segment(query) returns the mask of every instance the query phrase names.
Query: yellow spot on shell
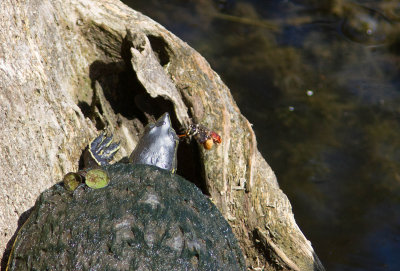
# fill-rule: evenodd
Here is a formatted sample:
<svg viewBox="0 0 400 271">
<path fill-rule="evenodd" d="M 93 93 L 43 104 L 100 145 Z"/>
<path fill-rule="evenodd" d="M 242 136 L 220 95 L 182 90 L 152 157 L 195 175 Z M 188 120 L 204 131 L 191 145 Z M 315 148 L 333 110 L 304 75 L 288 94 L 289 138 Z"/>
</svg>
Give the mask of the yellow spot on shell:
<svg viewBox="0 0 400 271">
<path fill-rule="evenodd" d="M 86 185 L 90 187 L 90 188 L 97 189 L 106 187 L 109 184 L 110 180 L 109 176 L 108 176 L 107 172 L 101 169 L 95 169 L 88 171 L 86 175 L 86 179 L 85 181 Z"/>
<path fill-rule="evenodd" d="M 69 172 L 64 176 L 63 181 L 64 188 L 70 191 L 74 191 L 78 186 L 78 185 L 82 183 L 82 180 L 80 175 L 74 172 Z"/>
</svg>

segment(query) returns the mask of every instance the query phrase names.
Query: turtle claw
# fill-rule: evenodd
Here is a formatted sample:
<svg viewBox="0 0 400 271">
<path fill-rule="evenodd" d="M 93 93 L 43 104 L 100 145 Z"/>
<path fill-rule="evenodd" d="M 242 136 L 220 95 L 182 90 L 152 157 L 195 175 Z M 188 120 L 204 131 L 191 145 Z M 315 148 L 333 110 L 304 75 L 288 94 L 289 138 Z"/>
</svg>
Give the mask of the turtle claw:
<svg viewBox="0 0 400 271">
<path fill-rule="evenodd" d="M 120 147 L 120 143 L 113 143 L 113 135 L 107 137 L 105 132 L 102 132 L 101 134 L 89 143 L 89 148 L 90 156 L 95 160 L 98 165 L 104 166 L 108 164 L 113 158 L 116 153 L 119 149 Z"/>
</svg>

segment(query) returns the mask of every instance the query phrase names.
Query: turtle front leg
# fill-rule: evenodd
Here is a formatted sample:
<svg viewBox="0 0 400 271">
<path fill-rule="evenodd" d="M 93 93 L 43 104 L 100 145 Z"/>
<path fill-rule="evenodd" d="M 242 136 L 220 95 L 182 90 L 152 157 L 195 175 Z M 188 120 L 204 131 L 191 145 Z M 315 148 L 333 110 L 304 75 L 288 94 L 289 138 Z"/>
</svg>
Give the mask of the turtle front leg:
<svg viewBox="0 0 400 271">
<path fill-rule="evenodd" d="M 120 143 L 113 142 L 113 135 L 107 137 L 105 132 L 102 132 L 101 134 L 90 142 L 88 148 L 88 157 L 85 157 L 85 168 L 98 165 L 99 166 L 104 166 L 109 164 L 120 147 Z"/>
<path fill-rule="evenodd" d="M 64 176 L 63 181 L 64 188 L 70 191 L 75 191 L 77 187 L 84 186 L 85 184 L 93 188 L 99 188 L 99 184 L 95 183 L 94 184 L 92 179 L 90 185 L 87 184 L 87 175 L 96 170 L 92 170 L 103 166 L 108 165 L 120 147 L 120 143 L 113 143 L 113 135 L 107 137 L 105 132 L 103 132 L 91 141 L 86 149 L 83 154 L 84 168 L 76 172 L 69 172 Z M 104 176 L 100 179 L 103 183 L 99 183 L 101 187 L 104 187 L 104 182 Z"/>
</svg>

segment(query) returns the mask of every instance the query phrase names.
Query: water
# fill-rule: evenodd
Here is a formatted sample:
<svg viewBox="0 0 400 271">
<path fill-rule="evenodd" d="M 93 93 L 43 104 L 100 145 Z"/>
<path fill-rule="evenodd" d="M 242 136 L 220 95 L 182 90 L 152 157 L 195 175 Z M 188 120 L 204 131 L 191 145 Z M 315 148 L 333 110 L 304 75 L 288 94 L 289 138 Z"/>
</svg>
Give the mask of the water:
<svg viewBox="0 0 400 271">
<path fill-rule="evenodd" d="M 400 270 L 400 119 L 400 4 L 396 1 L 293 1 L 178 0 L 165 1 L 149 0 L 126 1 L 126 3 L 159 22 L 200 52 L 221 76 L 230 89 L 242 112 L 254 126 L 260 150 L 277 175 L 278 181 L 292 203 L 296 220 L 328 270 Z"/>
</svg>

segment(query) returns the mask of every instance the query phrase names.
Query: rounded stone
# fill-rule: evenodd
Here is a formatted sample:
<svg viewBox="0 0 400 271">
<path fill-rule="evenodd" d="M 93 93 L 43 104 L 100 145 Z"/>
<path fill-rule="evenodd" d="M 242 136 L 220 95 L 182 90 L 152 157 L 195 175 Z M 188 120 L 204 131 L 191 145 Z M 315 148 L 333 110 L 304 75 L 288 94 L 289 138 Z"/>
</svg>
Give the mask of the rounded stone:
<svg viewBox="0 0 400 271">
<path fill-rule="evenodd" d="M 179 176 L 153 166 L 124 164 L 115 164 L 103 168 L 111 180 L 108 186 L 102 189 L 91 189 L 80 185 L 72 194 L 64 189 L 59 183 L 41 194 L 29 218 L 18 234 L 10 258 L 8 270 L 219 270 L 246 270 L 245 260 L 229 225 L 209 199 L 193 184 Z"/>
</svg>

